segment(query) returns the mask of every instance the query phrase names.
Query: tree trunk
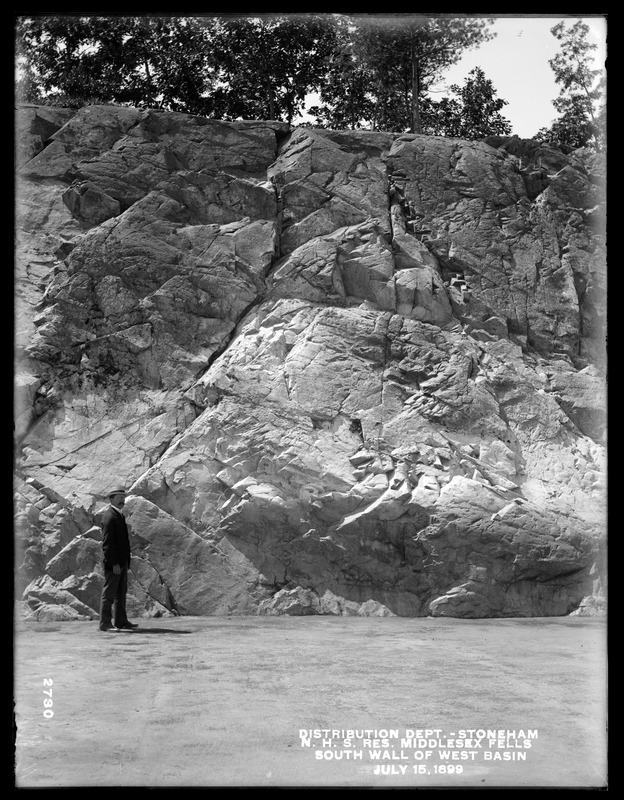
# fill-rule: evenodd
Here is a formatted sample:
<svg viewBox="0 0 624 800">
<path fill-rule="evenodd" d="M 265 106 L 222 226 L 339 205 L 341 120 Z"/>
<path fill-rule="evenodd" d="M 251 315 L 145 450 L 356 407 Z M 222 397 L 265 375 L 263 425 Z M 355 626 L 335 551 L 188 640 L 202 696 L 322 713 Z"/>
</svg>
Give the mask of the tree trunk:
<svg viewBox="0 0 624 800">
<path fill-rule="evenodd" d="M 265 78 L 265 84 L 267 95 L 269 112 L 268 117 L 269 120 L 275 120 L 275 97 L 273 88 L 270 77 L 267 75 Z"/>
<path fill-rule="evenodd" d="M 591 119 L 592 127 L 592 137 L 594 141 L 594 145 L 597 152 L 600 152 L 600 143 L 598 131 L 598 126 L 594 111 L 593 101 L 589 90 L 585 81 L 582 86 L 588 101 L 588 108 Z"/>
<path fill-rule="evenodd" d="M 268 65 L 269 61 L 267 54 L 268 49 L 266 41 L 270 34 L 265 23 L 261 21 L 259 27 L 259 54 L 260 62 L 258 65 L 259 77 L 265 90 L 265 99 L 268 105 L 268 120 L 275 120 L 275 94 L 272 79 Z"/>
<path fill-rule="evenodd" d="M 146 75 L 147 85 L 149 93 L 147 97 L 143 99 L 149 105 L 154 104 L 156 95 L 154 83 L 152 76 L 148 58 L 144 53 L 143 61 Z M 162 101 L 160 105 L 162 108 Z"/>
<path fill-rule="evenodd" d="M 420 116 L 419 99 L 419 92 L 420 88 L 419 83 L 419 61 L 414 40 L 412 37 L 411 46 L 411 83 L 412 105 L 411 133 L 422 134 L 422 128 Z"/>
</svg>

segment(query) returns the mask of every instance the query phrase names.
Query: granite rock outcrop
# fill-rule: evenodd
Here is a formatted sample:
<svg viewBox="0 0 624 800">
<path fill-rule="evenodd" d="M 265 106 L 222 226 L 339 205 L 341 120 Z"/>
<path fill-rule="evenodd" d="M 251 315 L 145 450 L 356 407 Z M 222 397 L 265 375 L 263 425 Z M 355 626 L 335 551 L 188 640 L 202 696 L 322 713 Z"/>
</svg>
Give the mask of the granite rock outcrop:
<svg viewBox="0 0 624 800">
<path fill-rule="evenodd" d="M 508 136 L 478 141 L 367 131 L 331 131 L 260 121 L 226 122 L 146 109 L 94 105 L 80 109 L 18 108 L 15 380 L 17 583 L 26 616 L 39 619 L 96 617 L 101 583 L 98 517 L 112 484 L 125 483 L 133 552 L 129 605 L 133 614 L 288 614 L 534 616 L 590 613 L 604 594 L 606 440 L 604 170 L 599 156 Z"/>
</svg>

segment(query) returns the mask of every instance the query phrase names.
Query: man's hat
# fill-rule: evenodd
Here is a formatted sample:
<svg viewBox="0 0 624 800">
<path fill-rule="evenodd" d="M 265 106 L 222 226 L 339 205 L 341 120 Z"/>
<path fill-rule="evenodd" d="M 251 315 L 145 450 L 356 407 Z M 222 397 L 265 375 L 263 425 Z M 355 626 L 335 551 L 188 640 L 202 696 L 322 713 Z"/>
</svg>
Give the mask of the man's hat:
<svg viewBox="0 0 624 800">
<path fill-rule="evenodd" d="M 126 492 L 125 489 L 121 487 L 117 487 L 108 492 L 108 496 L 111 497 L 114 495 L 119 494 L 124 494 L 125 496 Z"/>
</svg>

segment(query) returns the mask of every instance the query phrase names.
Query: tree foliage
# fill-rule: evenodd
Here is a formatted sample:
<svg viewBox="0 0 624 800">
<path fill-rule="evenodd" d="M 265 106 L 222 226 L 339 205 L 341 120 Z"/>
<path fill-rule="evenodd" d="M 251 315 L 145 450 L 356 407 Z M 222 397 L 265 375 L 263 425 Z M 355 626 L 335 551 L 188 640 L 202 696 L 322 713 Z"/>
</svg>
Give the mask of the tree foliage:
<svg viewBox="0 0 624 800">
<path fill-rule="evenodd" d="M 199 113 L 207 111 L 204 95 L 211 74 L 214 70 L 204 31 L 183 18 L 39 16 L 19 19 L 16 32 L 18 63 L 22 72 L 17 87 L 17 94 L 27 102 L 51 102 L 79 105 L 90 102 L 115 102 L 125 104 L 156 106 Z"/>
<path fill-rule="evenodd" d="M 434 18 L 419 18 L 373 26 L 363 30 L 360 35 L 360 52 L 366 59 L 377 80 L 388 105 L 394 105 L 404 118 L 404 126 L 414 133 L 422 133 L 422 125 L 420 109 L 422 97 L 445 69 L 458 62 L 464 51 L 481 44 L 492 37 L 487 31 L 488 21 L 484 19 L 438 17 Z"/>
<path fill-rule="evenodd" d="M 303 106 L 307 94 L 318 88 L 326 71 L 326 62 L 335 49 L 335 28 L 320 16 L 310 15 L 303 17 L 285 17 L 217 19 L 212 24 L 211 46 L 218 65 L 218 84 L 213 94 L 214 109 L 219 116 L 227 118 L 249 118 L 280 119 L 290 123 Z"/>
<path fill-rule="evenodd" d="M 462 87 L 455 84 L 450 87 L 450 91 L 457 95 L 457 99 L 446 97 L 437 102 L 426 97 L 422 110 L 423 132 L 433 135 L 441 135 L 469 139 L 479 139 L 491 135 L 509 135 L 512 131 L 511 123 L 499 113 L 508 102 L 497 97 L 491 80 L 486 78 L 483 70 L 477 67 L 470 71 Z"/>
<path fill-rule="evenodd" d="M 332 126 L 345 119 L 354 120 L 359 109 L 357 125 L 366 125 L 382 130 L 422 132 L 421 107 L 427 92 L 443 71 L 458 61 L 465 50 L 479 45 L 492 37 L 488 30 L 489 20 L 483 19 L 412 16 L 400 17 L 354 18 L 348 35 L 342 34 L 340 55 L 330 65 L 329 78 L 321 93 L 322 105 L 314 108 L 319 123 Z M 340 89 L 343 76 L 348 78 Z"/>
<path fill-rule="evenodd" d="M 492 85 L 480 70 L 474 71 L 463 87 L 451 87 L 458 97 L 435 103 L 428 90 L 447 68 L 458 61 L 464 51 L 492 38 L 485 19 L 400 15 L 395 17 L 296 14 L 288 15 L 121 16 L 37 16 L 18 18 L 16 34 L 19 67 L 18 96 L 25 101 L 79 106 L 86 103 L 107 102 L 154 107 L 223 119 L 278 119 L 291 124 L 303 110 L 310 93 L 317 93 L 321 102 L 309 110 L 318 126 L 338 128 L 372 127 L 379 130 L 423 132 L 474 138 L 505 131 L 507 123 L 498 113 L 506 101 L 497 99 Z"/>
<path fill-rule="evenodd" d="M 334 50 L 330 53 L 325 65 L 325 71 L 319 97 L 321 103 L 307 108 L 307 113 L 315 117 L 315 126 L 339 129 L 357 129 L 369 126 L 375 114 L 375 104 L 370 88 L 372 77 L 365 63 L 356 57 L 353 33 L 354 29 L 348 18 L 336 17 L 334 21 Z"/>
<path fill-rule="evenodd" d="M 603 70 L 593 68 L 594 61 L 593 56 L 598 46 L 588 40 L 589 26 L 580 19 L 569 28 L 561 21 L 550 30 L 561 45 L 561 50 L 549 63 L 555 75 L 555 80 L 561 87 L 559 96 L 552 103 L 560 115 L 549 128 L 543 128 L 535 135 L 539 140 L 563 144 L 574 148 L 588 146 L 598 150 L 604 145 L 605 131 L 605 84 Z"/>
</svg>

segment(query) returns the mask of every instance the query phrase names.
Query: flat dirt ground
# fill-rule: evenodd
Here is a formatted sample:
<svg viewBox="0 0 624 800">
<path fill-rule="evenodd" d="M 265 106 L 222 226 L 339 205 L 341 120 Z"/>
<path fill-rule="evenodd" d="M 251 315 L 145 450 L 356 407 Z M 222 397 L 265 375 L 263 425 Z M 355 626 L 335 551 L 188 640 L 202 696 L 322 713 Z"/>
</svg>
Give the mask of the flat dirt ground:
<svg viewBox="0 0 624 800">
<path fill-rule="evenodd" d="M 135 632 L 100 633 L 96 622 L 16 623 L 14 628 L 15 784 L 18 788 L 121 786 L 170 787 L 494 787 L 606 787 L 606 622 L 595 618 L 559 618 L 487 620 L 327 617 L 181 617 L 143 620 Z"/>
</svg>

